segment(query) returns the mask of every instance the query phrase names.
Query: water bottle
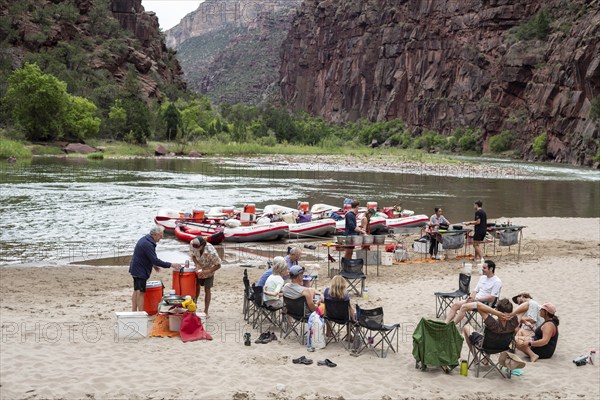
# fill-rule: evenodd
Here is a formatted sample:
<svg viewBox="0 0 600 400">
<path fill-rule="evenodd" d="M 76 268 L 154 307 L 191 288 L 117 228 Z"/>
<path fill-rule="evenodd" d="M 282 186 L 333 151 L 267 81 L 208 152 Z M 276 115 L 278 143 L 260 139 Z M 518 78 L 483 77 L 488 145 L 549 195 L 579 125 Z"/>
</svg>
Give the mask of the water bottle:
<svg viewBox="0 0 600 400">
<path fill-rule="evenodd" d="M 589 361 L 590 365 L 594 365 L 596 362 L 595 358 L 596 356 L 596 351 L 595 349 L 591 349 L 589 357 Z"/>
<path fill-rule="evenodd" d="M 185 263 L 185 267 L 186 269 L 189 268 L 189 260 L 186 260 Z"/>
<path fill-rule="evenodd" d="M 468 364 L 467 360 L 461 360 L 460 363 L 460 374 L 463 376 L 468 376 Z"/>
<path fill-rule="evenodd" d="M 368 300 L 369 295 L 368 292 L 368 288 L 364 288 L 363 293 L 363 298 L 364 300 Z"/>
</svg>

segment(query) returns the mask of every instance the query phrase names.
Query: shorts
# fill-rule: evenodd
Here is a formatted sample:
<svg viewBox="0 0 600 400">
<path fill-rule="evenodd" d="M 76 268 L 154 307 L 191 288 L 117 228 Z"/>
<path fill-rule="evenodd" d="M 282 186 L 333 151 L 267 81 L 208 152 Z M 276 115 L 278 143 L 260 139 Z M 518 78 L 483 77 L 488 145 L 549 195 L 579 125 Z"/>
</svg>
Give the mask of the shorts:
<svg viewBox="0 0 600 400">
<path fill-rule="evenodd" d="M 473 236 L 473 240 L 475 241 L 479 241 L 480 242 L 484 240 L 486 235 L 486 233 L 479 233 L 475 232 Z"/>
<path fill-rule="evenodd" d="M 146 291 L 146 285 L 147 281 L 145 278 L 133 277 L 133 283 L 134 291 L 139 291 L 143 293 Z"/>
<path fill-rule="evenodd" d="M 197 285 L 205 287 L 205 289 L 209 289 L 213 287 L 214 279 L 214 274 L 213 276 L 203 279 L 197 279 Z"/>
<path fill-rule="evenodd" d="M 473 346 L 479 348 L 482 346 L 484 337 L 483 336 L 481 333 L 477 332 L 472 332 L 469 336 L 469 340 Z"/>
</svg>

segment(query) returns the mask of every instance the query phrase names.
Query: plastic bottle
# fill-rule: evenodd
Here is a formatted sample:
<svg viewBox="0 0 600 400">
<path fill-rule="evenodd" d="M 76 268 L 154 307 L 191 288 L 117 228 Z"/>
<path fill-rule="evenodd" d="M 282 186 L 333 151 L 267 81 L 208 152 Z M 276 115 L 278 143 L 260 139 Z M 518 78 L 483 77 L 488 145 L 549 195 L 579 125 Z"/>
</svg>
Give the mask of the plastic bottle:
<svg viewBox="0 0 600 400">
<path fill-rule="evenodd" d="M 368 290 L 368 288 L 364 288 L 363 293 L 363 298 L 364 300 L 368 300 L 369 295 Z"/>
<path fill-rule="evenodd" d="M 468 364 L 467 360 L 461 360 L 460 363 L 460 374 L 463 376 L 468 376 Z"/>
<path fill-rule="evenodd" d="M 185 263 L 185 267 L 186 269 L 189 268 L 189 263 L 190 265 L 189 260 L 186 260 Z"/>
<path fill-rule="evenodd" d="M 596 359 L 596 351 L 595 349 L 591 349 L 589 357 L 589 361 L 590 365 L 594 365 L 596 362 L 595 357 Z"/>
</svg>

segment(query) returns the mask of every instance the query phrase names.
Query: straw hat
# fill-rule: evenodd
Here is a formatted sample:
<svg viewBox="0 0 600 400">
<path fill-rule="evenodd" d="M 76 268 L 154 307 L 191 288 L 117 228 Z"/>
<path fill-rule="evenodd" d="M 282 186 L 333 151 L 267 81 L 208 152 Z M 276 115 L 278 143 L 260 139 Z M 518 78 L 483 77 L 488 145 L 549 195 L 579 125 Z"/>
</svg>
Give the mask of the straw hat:
<svg viewBox="0 0 600 400">
<path fill-rule="evenodd" d="M 517 298 L 521 296 L 525 297 L 529 299 L 532 299 L 531 295 L 528 293 L 524 292 L 512 297 L 512 299 L 513 303 L 518 304 L 517 299 Z"/>
<path fill-rule="evenodd" d="M 515 354 L 511 353 L 507 351 L 505 351 L 500 354 L 499 359 L 499 364 L 505 367 L 510 370 L 520 369 L 525 367 L 526 363 L 519 357 Z"/>
</svg>

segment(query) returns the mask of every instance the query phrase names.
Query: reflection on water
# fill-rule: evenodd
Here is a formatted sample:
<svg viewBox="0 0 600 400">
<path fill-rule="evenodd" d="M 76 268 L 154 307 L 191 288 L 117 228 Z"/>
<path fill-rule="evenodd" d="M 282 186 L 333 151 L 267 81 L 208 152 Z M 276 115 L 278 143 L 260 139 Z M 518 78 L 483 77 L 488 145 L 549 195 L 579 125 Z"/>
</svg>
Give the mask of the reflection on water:
<svg viewBox="0 0 600 400">
<path fill-rule="evenodd" d="M 341 167 L 324 164 L 310 164 L 294 166 L 264 162 L 260 160 L 241 162 L 231 159 L 191 160 L 179 159 L 144 159 L 89 161 L 84 159 L 35 158 L 28 164 L 0 164 L 0 216 L 3 228 L 0 232 L 0 264 L 23 262 L 27 263 L 126 256 L 130 254 L 137 239 L 149 230 L 159 208 L 171 208 L 190 211 L 194 208 L 252 203 L 260 207 L 273 202 L 295 208 L 297 200 L 338 205 L 346 198 L 378 202 L 380 206 L 394 204 L 400 200 L 405 208 L 429 215 L 437 205 L 443 206 L 445 215 L 452 223 L 473 218 L 472 201 L 481 199 L 490 219 L 505 217 L 536 217 L 540 216 L 599 217 L 600 189 L 597 170 L 539 165 L 527 178 L 511 174 L 491 179 L 482 179 L 470 174 L 459 175 L 443 173 L 444 166 L 437 167 L 440 173 L 433 176 L 431 170 L 365 171 L 356 166 Z M 188 246 L 167 236 L 159 246 L 162 251 L 184 252 Z M 530 164 L 516 164 L 520 168 L 530 168 Z"/>
</svg>

